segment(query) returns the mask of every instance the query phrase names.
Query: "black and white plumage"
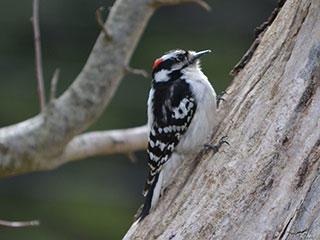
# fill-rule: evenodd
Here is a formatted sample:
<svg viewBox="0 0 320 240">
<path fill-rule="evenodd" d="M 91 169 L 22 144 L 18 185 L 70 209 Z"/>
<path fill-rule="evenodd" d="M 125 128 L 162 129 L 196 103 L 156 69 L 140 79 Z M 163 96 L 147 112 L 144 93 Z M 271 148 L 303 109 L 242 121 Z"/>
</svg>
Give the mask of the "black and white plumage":
<svg viewBox="0 0 320 240">
<path fill-rule="evenodd" d="M 150 130 L 148 148 L 149 161 L 148 159 L 149 172 L 143 193 L 146 198 L 144 206 L 140 215 L 140 222 L 152 210 L 157 203 L 161 193 L 168 184 L 173 171 L 187 155 L 200 150 L 207 141 L 212 131 L 215 119 L 216 105 L 216 95 L 206 76 L 202 72 L 199 65 L 199 57 L 211 51 L 209 50 L 199 52 L 180 50 L 172 50 L 160 58 L 155 61 L 152 74 L 153 80 L 148 101 L 148 123 Z"/>
</svg>

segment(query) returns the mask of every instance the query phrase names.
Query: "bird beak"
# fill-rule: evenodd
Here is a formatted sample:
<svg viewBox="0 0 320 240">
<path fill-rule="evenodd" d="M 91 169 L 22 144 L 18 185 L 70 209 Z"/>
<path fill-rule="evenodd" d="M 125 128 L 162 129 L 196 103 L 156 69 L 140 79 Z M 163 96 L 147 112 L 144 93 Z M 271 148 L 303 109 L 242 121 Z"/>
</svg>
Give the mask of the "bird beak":
<svg viewBox="0 0 320 240">
<path fill-rule="evenodd" d="M 205 50 L 203 51 L 202 51 L 195 53 L 190 61 L 192 63 L 196 61 L 198 59 L 205 54 L 209 53 L 212 51 L 210 50 Z"/>
</svg>

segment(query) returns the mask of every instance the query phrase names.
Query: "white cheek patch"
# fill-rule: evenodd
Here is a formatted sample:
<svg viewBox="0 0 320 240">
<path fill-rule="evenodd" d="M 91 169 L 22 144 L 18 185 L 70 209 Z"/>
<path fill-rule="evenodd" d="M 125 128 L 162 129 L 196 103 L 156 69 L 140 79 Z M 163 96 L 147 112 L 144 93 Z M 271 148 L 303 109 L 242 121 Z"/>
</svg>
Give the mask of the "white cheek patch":
<svg viewBox="0 0 320 240">
<path fill-rule="evenodd" d="M 162 69 L 162 70 L 156 73 L 154 77 L 154 80 L 157 82 L 165 82 L 169 80 L 169 79 L 168 75 L 169 71 L 165 69 Z"/>
</svg>

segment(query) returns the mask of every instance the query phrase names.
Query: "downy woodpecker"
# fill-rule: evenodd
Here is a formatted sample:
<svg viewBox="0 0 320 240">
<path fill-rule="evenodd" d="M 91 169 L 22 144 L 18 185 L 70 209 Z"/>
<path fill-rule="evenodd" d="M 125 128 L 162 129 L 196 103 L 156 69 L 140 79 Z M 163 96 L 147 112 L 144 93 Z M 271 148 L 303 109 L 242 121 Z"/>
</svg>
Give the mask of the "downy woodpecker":
<svg viewBox="0 0 320 240">
<path fill-rule="evenodd" d="M 216 119 L 216 94 L 208 80 L 201 70 L 199 63 L 199 58 L 212 51 L 208 50 L 198 52 L 181 50 L 172 50 L 156 60 L 153 67 L 152 76 L 153 79 L 148 101 L 148 123 L 150 130 L 147 150 L 149 157 L 148 161 L 149 171 L 143 194 L 146 198 L 145 203 L 139 217 L 140 221 L 154 208 L 157 203 L 161 193 L 168 184 L 173 171 L 181 162 L 188 155 L 199 151 L 209 139 Z"/>
</svg>

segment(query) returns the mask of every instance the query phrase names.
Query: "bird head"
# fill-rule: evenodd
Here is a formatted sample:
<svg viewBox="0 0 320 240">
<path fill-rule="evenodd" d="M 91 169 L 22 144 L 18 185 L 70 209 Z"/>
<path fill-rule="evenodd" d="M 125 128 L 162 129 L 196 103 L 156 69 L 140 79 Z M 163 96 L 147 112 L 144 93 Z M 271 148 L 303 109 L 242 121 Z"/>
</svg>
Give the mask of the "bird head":
<svg viewBox="0 0 320 240">
<path fill-rule="evenodd" d="M 198 68 L 199 66 L 200 57 L 206 54 L 211 52 L 211 50 L 206 50 L 198 52 L 182 50 L 178 49 L 179 50 L 172 50 L 166 53 L 161 57 L 155 60 L 153 67 L 152 76 L 154 82 L 166 82 L 178 79 L 183 74 L 182 71 L 192 68 Z"/>
</svg>

